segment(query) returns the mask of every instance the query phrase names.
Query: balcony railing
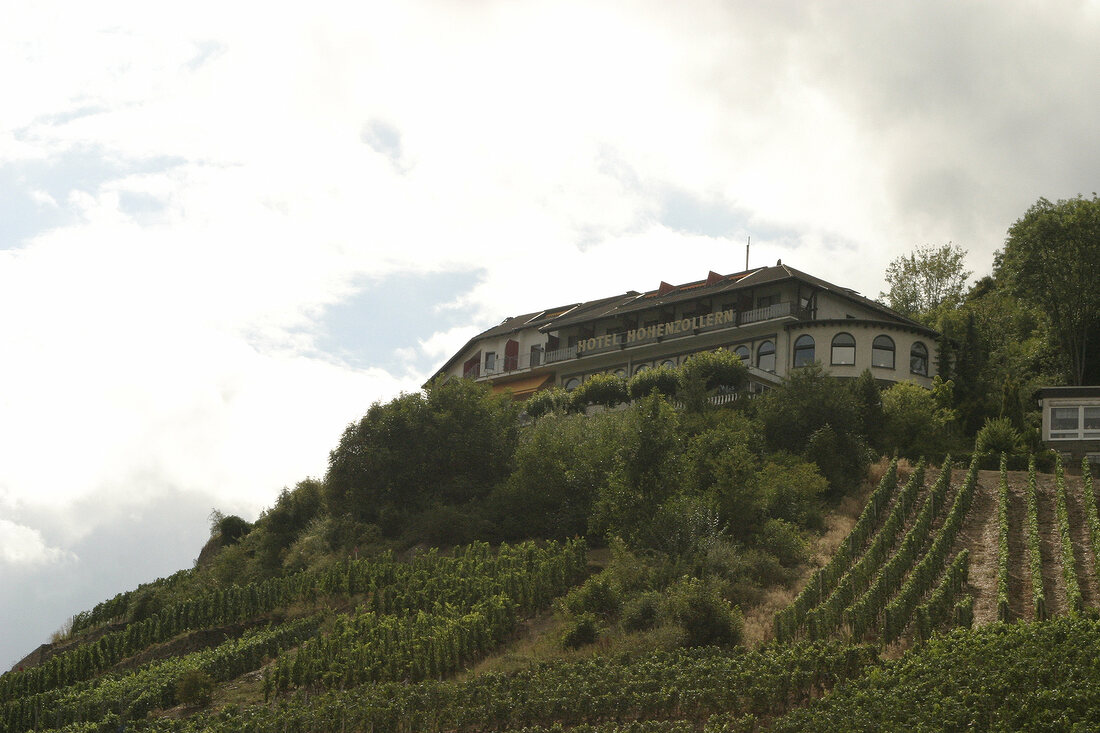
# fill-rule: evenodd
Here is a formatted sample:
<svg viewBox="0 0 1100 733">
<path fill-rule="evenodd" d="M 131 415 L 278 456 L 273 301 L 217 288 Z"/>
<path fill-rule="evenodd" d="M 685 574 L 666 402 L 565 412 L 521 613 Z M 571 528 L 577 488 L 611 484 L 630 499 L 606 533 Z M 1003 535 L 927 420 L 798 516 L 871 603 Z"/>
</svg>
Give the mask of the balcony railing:
<svg viewBox="0 0 1100 733">
<path fill-rule="evenodd" d="M 618 333 L 599 346 L 580 350 L 575 346 L 548 351 L 523 354 L 513 357 L 497 357 L 493 365 L 477 365 L 465 371 L 463 377 L 476 379 L 527 370 L 533 367 L 575 359 L 579 356 L 593 355 L 680 338 L 700 333 L 716 331 L 790 316 L 807 317 L 806 312 L 791 302 L 782 302 L 763 307 L 733 313 L 734 321 L 675 333 L 665 333 L 660 336 L 628 337 L 627 333 Z"/>
</svg>

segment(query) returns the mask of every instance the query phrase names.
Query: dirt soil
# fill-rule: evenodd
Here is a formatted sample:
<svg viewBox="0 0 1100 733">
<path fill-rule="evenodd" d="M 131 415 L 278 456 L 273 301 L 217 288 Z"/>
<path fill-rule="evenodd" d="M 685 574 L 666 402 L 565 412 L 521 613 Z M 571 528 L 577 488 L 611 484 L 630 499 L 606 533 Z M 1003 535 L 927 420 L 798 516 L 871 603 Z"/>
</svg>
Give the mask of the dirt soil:
<svg viewBox="0 0 1100 733">
<path fill-rule="evenodd" d="M 973 505 L 956 549 L 969 548 L 971 555 L 970 588 L 974 598 L 974 624 L 981 625 L 997 621 L 998 490 L 1001 475 L 996 471 L 980 471 Z M 1030 575 L 1026 547 L 1026 496 L 1028 477 L 1026 472 L 1008 472 L 1009 506 L 1009 602 L 1013 619 L 1032 620 L 1034 616 Z M 1053 474 L 1038 474 L 1037 479 L 1037 500 L 1043 580 L 1048 612 L 1052 616 L 1066 613 L 1066 591 L 1061 560 L 1060 540 L 1055 509 L 1055 482 Z M 1067 504 L 1076 568 L 1083 599 L 1086 605 L 1095 607 L 1100 600 L 1094 561 L 1088 540 L 1088 531 L 1082 497 L 1083 484 L 1080 476 L 1066 476 Z M 953 473 L 953 484 L 962 482 L 963 471 Z"/>
</svg>

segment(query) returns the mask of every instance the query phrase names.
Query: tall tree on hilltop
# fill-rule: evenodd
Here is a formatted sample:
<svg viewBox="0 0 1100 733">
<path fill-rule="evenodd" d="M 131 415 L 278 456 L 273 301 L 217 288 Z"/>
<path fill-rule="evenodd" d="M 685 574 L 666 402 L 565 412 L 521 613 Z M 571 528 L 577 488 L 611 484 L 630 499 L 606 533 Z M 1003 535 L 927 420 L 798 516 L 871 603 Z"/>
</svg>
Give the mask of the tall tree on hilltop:
<svg viewBox="0 0 1100 733">
<path fill-rule="evenodd" d="M 1049 316 L 1055 336 L 1069 363 L 1069 381 L 1078 385 L 1100 380 L 1100 371 L 1095 363 L 1090 363 L 1091 340 L 1100 322 L 1100 290 L 1096 279 L 1100 269 L 1100 198 L 1094 193 L 1090 200 L 1081 196 L 1053 203 L 1042 197 L 1008 231 L 1004 249 L 995 259 L 995 274 L 1005 279 L 1012 290 L 1020 299 L 1044 310 Z"/>
<path fill-rule="evenodd" d="M 890 287 L 888 291 L 879 295 L 891 308 L 910 318 L 932 325 L 939 310 L 944 307 L 954 309 L 964 301 L 967 280 L 972 273 L 962 267 L 966 251 L 951 242 L 938 247 L 927 245 L 918 246 L 911 254 L 894 259 L 887 268 L 885 278 Z"/>
</svg>

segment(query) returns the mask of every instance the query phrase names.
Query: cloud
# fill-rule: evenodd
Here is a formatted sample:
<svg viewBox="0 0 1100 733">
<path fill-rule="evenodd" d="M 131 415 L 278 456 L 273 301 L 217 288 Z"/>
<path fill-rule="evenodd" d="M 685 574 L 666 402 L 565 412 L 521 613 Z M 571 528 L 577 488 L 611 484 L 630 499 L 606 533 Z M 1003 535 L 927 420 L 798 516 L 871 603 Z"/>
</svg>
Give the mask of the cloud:
<svg viewBox="0 0 1100 733">
<path fill-rule="evenodd" d="M 953 241 L 972 251 L 968 268 L 983 275 L 1008 226 L 1040 196 L 1063 197 L 1093 190 L 1100 151 L 1092 132 L 1100 103 L 1092 76 L 1100 61 L 1097 6 L 1008 2 L 992 7 L 946 3 L 821 6 L 784 3 L 366 3 L 320 2 L 298 13 L 267 12 L 257 34 L 254 8 L 201 1 L 170 9 L 135 2 L 26 4 L 0 25 L 0 90 L 6 121 L 0 132 L 0 200 L 7 237 L 0 248 L 0 393 L 0 493 L 19 501 L 22 512 L 84 506 L 87 519 L 44 531 L 46 550 L 90 537 L 117 518 L 112 509 L 165 496 L 206 497 L 254 511 L 272 501 L 279 487 L 324 471 L 328 449 L 370 403 L 413 388 L 478 331 L 523 312 L 742 269 L 749 235 L 752 266 L 782 261 L 841 285 L 876 294 L 888 261 L 919 244 Z M 20 528 L 47 527 L 18 517 Z"/>
<path fill-rule="evenodd" d="M 71 554 L 59 548 L 48 546 L 39 531 L 16 523 L 6 519 L 0 519 L 0 565 L 25 566 L 36 566 L 55 563 L 73 559 Z"/>
</svg>

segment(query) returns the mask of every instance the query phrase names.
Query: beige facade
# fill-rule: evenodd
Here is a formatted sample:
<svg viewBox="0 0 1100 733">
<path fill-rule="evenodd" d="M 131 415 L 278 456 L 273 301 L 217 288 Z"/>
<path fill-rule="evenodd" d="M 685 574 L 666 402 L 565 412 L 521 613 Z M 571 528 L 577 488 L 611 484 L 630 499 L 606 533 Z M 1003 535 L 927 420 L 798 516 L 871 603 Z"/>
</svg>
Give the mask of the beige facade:
<svg viewBox="0 0 1100 733">
<path fill-rule="evenodd" d="M 477 379 L 522 397 L 551 384 L 571 389 L 594 373 L 609 372 L 628 377 L 643 369 L 666 365 L 677 366 L 693 353 L 722 348 L 738 353 L 748 365 L 754 390 L 776 384 L 794 367 L 816 360 L 837 377 L 855 377 L 867 369 L 882 381 L 910 381 L 929 388 L 937 370 L 938 334 L 876 302 L 783 265 L 723 276 L 710 272 L 706 280 L 675 286 L 664 283 L 655 291 L 628 293 L 585 303 L 577 303 L 512 318 L 472 339 L 437 372 L 437 377 Z"/>
</svg>

